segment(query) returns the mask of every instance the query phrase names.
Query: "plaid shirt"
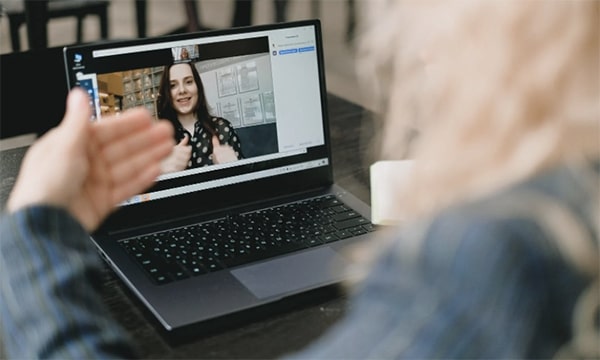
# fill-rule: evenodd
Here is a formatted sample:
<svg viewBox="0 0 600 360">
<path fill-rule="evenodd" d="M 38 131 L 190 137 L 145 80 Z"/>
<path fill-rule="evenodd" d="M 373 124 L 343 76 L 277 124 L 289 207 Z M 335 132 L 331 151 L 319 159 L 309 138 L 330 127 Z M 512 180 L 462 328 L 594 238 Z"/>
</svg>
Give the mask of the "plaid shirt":
<svg viewBox="0 0 600 360">
<path fill-rule="evenodd" d="M 117 357 L 133 358 L 135 353 L 126 335 L 112 319 L 100 296 L 101 274 L 101 261 L 86 231 L 64 210 L 48 207 L 32 207 L 2 218 L 0 225 L 0 308 L 1 328 L 0 337 L 3 341 L 7 357 L 17 359 L 52 358 L 72 358 L 83 359 Z"/>
</svg>

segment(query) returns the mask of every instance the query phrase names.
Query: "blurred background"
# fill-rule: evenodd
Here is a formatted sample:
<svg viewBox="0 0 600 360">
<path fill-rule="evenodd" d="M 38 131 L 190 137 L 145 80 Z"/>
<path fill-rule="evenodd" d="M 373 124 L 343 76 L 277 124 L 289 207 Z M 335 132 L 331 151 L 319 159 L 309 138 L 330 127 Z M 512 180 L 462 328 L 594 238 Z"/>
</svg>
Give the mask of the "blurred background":
<svg viewBox="0 0 600 360">
<path fill-rule="evenodd" d="M 288 0 L 283 15 L 286 22 L 317 17 L 321 19 L 322 24 L 326 74 L 328 91 L 346 99 L 369 108 L 362 98 L 355 73 L 354 38 L 356 31 L 352 32 L 353 13 L 356 17 L 355 25 L 360 26 L 359 4 L 352 0 Z M 164 35 L 185 29 L 189 24 L 185 0 L 146 0 L 146 36 Z M 137 28 L 135 0 L 110 0 L 108 11 L 108 39 L 129 39 L 137 37 Z M 217 29 L 232 27 L 236 4 L 234 0 L 195 0 L 196 12 L 200 28 Z M 53 47 L 76 43 L 76 17 L 51 19 L 48 23 L 48 46 Z M 246 3 L 244 7 L 251 8 L 250 22 L 254 25 L 272 23 L 276 21 L 276 6 L 281 5 L 274 0 L 255 0 Z M 88 15 L 83 22 L 83 41 L 87 42 L 100 40 L 100 29 L 98 17 Z M 10 39 L 10 31 L 8 17 L 4 13 L 0 20 L 0 54 L 13 52 Z M 21 50 L 28 50 L 26 27 L 22 25 L 19 29 Z M 24 0 L 0 0 L 0 4 L 4 4 L 6 8 Z"/>
</svg>

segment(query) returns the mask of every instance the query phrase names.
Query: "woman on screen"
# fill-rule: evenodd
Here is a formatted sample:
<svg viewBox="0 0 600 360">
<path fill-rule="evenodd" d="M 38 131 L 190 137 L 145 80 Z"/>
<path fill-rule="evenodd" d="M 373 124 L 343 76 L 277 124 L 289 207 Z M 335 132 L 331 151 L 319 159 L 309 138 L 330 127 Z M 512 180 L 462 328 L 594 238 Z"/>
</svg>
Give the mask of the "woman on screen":
<svg viewBox="0 0 600 360">
<path fill-rule="evenodd" d="M 235 161 L 243 157 L 240 140 L 234 129 L 228 120 L 211 115 L 209 111 L 202 82 L 198 72 L 193 63 L 185 62 L 165 66 L 159 88 L 159 93 L 157 104 L 159 118 L 169 120 L 174 126 L 176 144 L 171 155 L 162 163 L 162 172 L 165 173 Z"/>
</svg>

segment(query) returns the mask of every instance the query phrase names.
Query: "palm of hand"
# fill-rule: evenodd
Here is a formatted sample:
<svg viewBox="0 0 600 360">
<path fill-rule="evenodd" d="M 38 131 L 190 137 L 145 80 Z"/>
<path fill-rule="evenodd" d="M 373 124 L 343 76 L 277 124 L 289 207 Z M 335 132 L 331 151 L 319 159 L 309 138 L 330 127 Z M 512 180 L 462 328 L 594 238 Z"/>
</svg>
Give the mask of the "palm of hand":
<svg viewBox="0 0 600 360">
<path fill-rule="evenodd" d="M 94 124 L 89 122 L 90 111 L 87 94 L 81 90 L 75 90 L 70 93 L 67 105 L 67 112 L 61 124 L 37 141 L 29 150 L 23 162 L 20 173 L 7 205 L 8 210 L 12 212 L 31 205 L 51 205 L 65 208 L 89 231 L 95 230 L 100 223 L 117 204 L 149 187 L 160 172 L 160 163 L 171 151 L 173 147 L 171 125 L 165 122 L 154 124 L 150 114 L 145 109 L 136 109 L 124 113 L 118 118 L 109 118 Z"/>
</svg>

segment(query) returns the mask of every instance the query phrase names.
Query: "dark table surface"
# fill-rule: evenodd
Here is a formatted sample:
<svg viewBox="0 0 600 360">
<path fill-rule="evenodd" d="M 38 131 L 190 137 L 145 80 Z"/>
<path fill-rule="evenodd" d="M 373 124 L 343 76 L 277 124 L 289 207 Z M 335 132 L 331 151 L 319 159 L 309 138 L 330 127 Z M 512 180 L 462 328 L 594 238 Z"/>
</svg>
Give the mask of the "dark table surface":
<svg viewBox="0 0 600 360">
<path fill-rule="evenodd" d="M 275 358 L 303 348 L 321 334 L 343 315 L 348 305 L 347 297 L 339 289 L 332 287 L 318 290 L 250 312 L 225 318 L 184 331 L 174 336 L 165 334 L 160 326 L 147 312 L 141 303 L 135 298 L 107 266 L 104 273 L 103 299 L 112 314 L 127 331 L 138 345 L 142 358 L 197 358 L 230 359 L 238 358 L 253 359 Z M 329 118 L 332 140 L 334 178 L 337 183 L 367 203 L 370 199 L 368 166 L 372 161 L 373 118 L 371 114 L 359 106 L 331 94 L 328 97 Z M 3 209 L 13 185 L 26 147 L 0 151 L 0 205 Z"/>
</svg>

